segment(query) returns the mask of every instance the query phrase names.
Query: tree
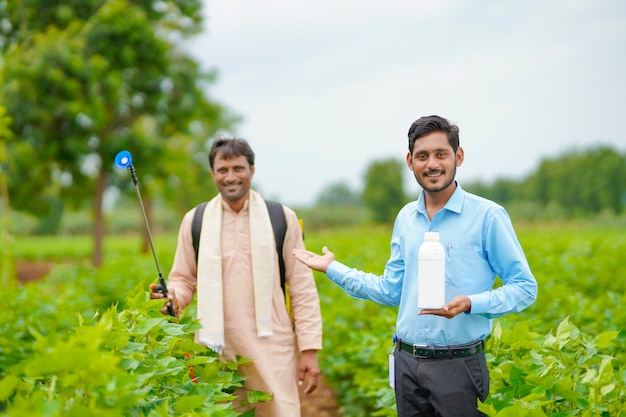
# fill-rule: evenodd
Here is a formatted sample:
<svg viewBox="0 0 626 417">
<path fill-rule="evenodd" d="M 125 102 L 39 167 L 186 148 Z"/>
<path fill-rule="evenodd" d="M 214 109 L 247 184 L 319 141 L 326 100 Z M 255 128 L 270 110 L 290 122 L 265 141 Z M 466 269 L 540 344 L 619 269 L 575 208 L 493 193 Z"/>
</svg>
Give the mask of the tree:
<svg viewBox="0 0 626 417">
<path fill-rule="evenodd" d="M 605 210 L 610 210 L 617 214 L 623 210 L 623 197 L 626 190 L 626 157 L 607 146 L 598 146 L 585 150 L 575 150 L 564 154 L 558 158 L 543 160 L 540 165 L 537 173 L 530 176 L 527 182 L 532 185 L 534 190 L 533 198 L 543 205 L 554 203 L 563 208 L 569 215 L 584 214 L 595 214 Z"/>
<path fill-rule="evenodd" d="M 624 197 L 626 193 L 626 156 L 607 146 L 600 145 L 583 150 L 572 150 L 555 158 L 542 160 L 537 170 L 521 181 L 505 180 L 501 179 L 488 186 L 480 183 L 468 184 L 465 188 L 470 191 L 503 204 L 514 202 L 533 202 L 542 207 L 552 206 L 559 207 L 568 216 L 596 214 L 606 209 L 620 215 L 624 207 Z"/>
<path fill-rule="evenodd" d="M 305 229 L 314 229 L 343 227 L 366 223 L 369 219 L 369 214 L 367 208 L 362 204 L 360 192 L 351 189 L 346 182 L 336 182 L 325 187 L 317 196 L 315 204 L 312 208 L 297 211 L 306 221 L 306 225 Z"/>
<path fill-rule="evenodd" d="M 368 169 L 365 175 L 365 185 L 362 196 L 363 200 L 372 213 L 374 221 L 380 223 L 388 223 L 392 222 L 400 209 L 407 201 L 407 197 L 404 190 L 403 179 L 403 174 L 406 164 L 396 158 L 373 162 Z"/>
<path fill-rule="evenodd" d="M 115 154 L 122 149 L 130 150 L 144 177 L 168 178 L 173 174 L 168 170 L 191 160 L 194 153 L 203 148 L 206 138 L 229 126 L 235 121 L 223 107 L 208 100 L 203 89 L 214 80 L 214 73 L 201 70 L 199 65 L 181 51 L 176 42 L 199 31 L 201 27 L 200 0 L 139 1 L 117 0 L 72 0 L 61 3 L 38 0 L 0 0 L 0 9 L 5 11 L 9 22 L 0 36 L 3 58 L 1 95 L 13 120 L 11 127 L 16 139 L 8 143 L 10 178 L 9 189 L 16 207 L 41 215 L 59 202 L 76 206 L 90 204 L 94 211 L 94 265 L 100 265 L 104 227 L 102 204 L 104 192 L 109 183 Z M 145 191 L 149 197 L 151 188 L 158 188 L 157 182 L 146 181 Z M 86 195 L 91 195 L 91 203 L 86 203 Z"/>
<path fill-rule="evenodd" d="M 523 192 L 520 181 L 510 179 L 500 178 L 490 185 L 486 185 L 480 182 L 478 182 L 463 184 L 463 189 L 480 196 L 492 200 L 500 204 L 505 205 L 516 200 L 520 200 L 521 194 Z"/>
<path fill-rule="evenodd" d="M 345 182 L 336 182 L 338 183 L 331 184 L 325 187 L 320 193 L 317 199 L 316 205 L 323 206 L 348 206 L 355 207 L 361 205 L 361 202 L 359 194 L 351 189 Z"/>
</svg>

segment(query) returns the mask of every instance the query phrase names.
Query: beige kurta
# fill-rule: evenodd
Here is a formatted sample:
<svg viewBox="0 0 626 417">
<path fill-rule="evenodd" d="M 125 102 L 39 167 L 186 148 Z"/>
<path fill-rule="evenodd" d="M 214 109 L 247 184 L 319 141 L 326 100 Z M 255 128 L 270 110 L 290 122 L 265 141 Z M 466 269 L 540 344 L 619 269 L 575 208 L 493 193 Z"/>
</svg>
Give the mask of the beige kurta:
<svg viewBox="0 0 626 417">
<path fill-rule="evenodd" d="M 288 290 L 294 322 L 292 323 L 285 305 L 285 298 L 279 281 L 274 282 L 272 316 L 273 335 L 269 337 L 258 337 L 256 329 L 252 272 L 248 202 L 238 214 L 223 202 L 221 247 L 222 255 L 225 348 L 223 354 L 224 358 L 234 360 L 236 355 L 251 359 L 252 363 L 244 364 L 240 371 L 246 378 L 243 391 L 236 393 L 244 397 L 249 390 L 257 390 L 273 394 L 273 401 L 259 405 L 256 410 L 256 416 L 292 417 L 301 415 L 297 384 L 298 351 L 322 349 L 322 323 L 318 293 L 312 272 L 309 268 L 294 259 L 291 253 L 293 248 L 304 248 L 302 235 L 295 212 L 285 207 L 287 230 L 283 246 L 283 252 Z M 181 224 L 173 266 L 168 278 L 168 288 L 174 288 L 181 307 L 187 306 L 192 300 L 196 287 L 196 264 L 191 233 L 191 225 L 195 209 L 191 209 L 184 217 Z"/>
</svg>

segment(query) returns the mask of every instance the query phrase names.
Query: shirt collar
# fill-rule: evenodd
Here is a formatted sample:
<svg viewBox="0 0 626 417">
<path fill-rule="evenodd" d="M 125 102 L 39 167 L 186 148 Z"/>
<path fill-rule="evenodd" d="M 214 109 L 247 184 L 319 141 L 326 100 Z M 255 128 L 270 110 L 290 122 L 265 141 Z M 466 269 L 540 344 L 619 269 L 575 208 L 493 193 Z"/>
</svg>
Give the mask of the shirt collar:
<svg viewBox="0 0 626 417">
<path fill-rule="evenodd" d="M 465 192 L 457 181 L 455 191 L 448 201 L 444 208 L 451 211 L 458 213 L 462 211 L 463 204 L 465 196 Z"/>
<path fill-rule="evenodd" d="M 225 199 L 222 199 L 222 206 L 224 210 L 229 212 L 237 214 L 234 210 L 230 207 Z M 249 205 L 249 199 L 250 198 L 246 199 L 242 208 L 239 213 L 242 213 L 248 211 Z"/>
<path fill-rule="evenodd" d="M 458 213 L 462 212 L 462 208 L 465 196 L 465 192 L 462 188 L 460 184 L 456 181 L 456 188 L 454 192 L 442 210 L 447 210 Z M 427 215 L 426 211 L 425 202 L 425 193 L 422 189 L 417 204 L 417 211 L 422 214 Z"/>
</svg>

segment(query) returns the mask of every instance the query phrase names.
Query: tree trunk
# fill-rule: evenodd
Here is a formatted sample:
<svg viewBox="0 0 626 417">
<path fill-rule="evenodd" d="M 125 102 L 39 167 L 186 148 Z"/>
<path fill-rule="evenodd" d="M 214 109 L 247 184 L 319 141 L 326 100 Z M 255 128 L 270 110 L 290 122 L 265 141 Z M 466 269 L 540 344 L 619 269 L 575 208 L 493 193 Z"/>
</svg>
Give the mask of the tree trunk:
<svg viewBox="0 0 626 417">
<path fill-rule="evenodd" d="M 104 193 L 106 185 L 106 174 L 104 170 L 100 170 L 96 183 L 94 205 L 94 229 L 93 234 L 94 244 L 94 248 L 92 256 L 92 264 L 97 267 L 101 266 L 102 260 L 102 246 L 104 234 L 103 200 Z"/>
<path fill-rule="evenodd" d="M 9 195 L 6 177 L 2 166 L 0 165 L 0 199 L 2 200 L 2 225 L 1 223 L 2 235 L 1 243 L 2 245 L 2 267 L 0 283 L 1 288 L 14 288 L 16 283 L 15 276 L 15 267 L 13 255 L 13 247 L 10 229 L 10 209 Z M 0 160 L 0 164 L 3 164 L 6 161 Z M 5 143 L 0 143 L 3 147 Z"/>
</svg>

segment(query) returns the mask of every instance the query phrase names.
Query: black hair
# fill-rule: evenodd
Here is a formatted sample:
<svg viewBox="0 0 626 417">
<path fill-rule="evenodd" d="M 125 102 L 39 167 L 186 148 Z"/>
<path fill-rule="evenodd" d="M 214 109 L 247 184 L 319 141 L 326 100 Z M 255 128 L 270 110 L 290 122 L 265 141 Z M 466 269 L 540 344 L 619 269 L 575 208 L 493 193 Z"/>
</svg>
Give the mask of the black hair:
<svg viewBox="0 0 626 417">
<path fill-rule="evenodd" d="M 224 138 L 220 137 L 215 139 L 212 143 L 208 158 L 210 167 L 212 171 L 216 154 L 219 151 L 224 159 L 229 159 L 241 156 L 245 156 L 250 166 L 254 166 L 255 155 L 247 141 L 241 138 Z"/>
<path fill-rule="evenodd" d="M 413 122 L 408 132 L 408 144 L 409 152 L 412 154 L 415 141 L 420 138 L 434 132 L 443 132 L 447 134 L 448 140 L 456 155 L 459 145 L 459 127 L 451 123 L 446 119 L 436 115 L 432 115 L 430 116 L 424 116 Z"/>
</svg>

